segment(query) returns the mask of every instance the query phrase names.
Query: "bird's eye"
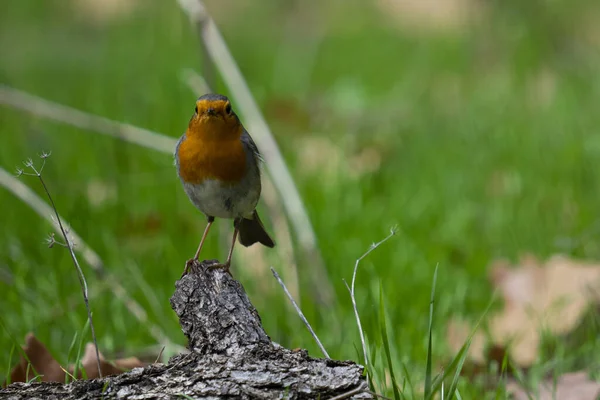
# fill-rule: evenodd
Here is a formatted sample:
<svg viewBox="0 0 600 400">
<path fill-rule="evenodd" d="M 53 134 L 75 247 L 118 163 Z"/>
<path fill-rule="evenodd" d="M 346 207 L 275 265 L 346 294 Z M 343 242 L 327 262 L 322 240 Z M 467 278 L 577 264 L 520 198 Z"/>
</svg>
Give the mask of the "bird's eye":
<svg viewBox="0 0 600 400">
<path fill-rule="evenodd" d="M 227 106 L 226 104 L 225 110 L 227 114 L 231 114 L 232 110 L 231 104 L 227 103 Z"/>
<path fill-rule="evenodd" d="M 198 106 L 196 106 L 195 109 L 195 113 L 198 114 Z"/>
</svg>

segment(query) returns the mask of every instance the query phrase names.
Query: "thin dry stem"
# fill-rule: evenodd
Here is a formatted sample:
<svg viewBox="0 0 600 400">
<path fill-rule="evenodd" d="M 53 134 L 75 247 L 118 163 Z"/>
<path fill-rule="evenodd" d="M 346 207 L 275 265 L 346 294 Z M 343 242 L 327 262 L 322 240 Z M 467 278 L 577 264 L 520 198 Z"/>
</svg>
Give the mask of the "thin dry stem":
<svg viewBox="0 0 600 400">
<path fill-rule="evenodd" d="M 67 245 L 73 263 L 76 268 L 81 287 L 90 327 L 96 355 L 96 359 L 99 377 L 102 378 L 98 345 L 90 306 L 88 296 L 88 288 L 85 276 L 80 266 L 74 250 L 74 243 L 69 239 L 67 231 L 64 227 L 56 206 L 48 188 L 42 176 L 42 171 L 45 165 L 46 159 L 50 154 L 43 153 L 40 157 L 43 159 L 43 163 L 38 171 L 30 158 L 24 165 L 34 171 L 35 176 L 39 179 L 48 198 L 59 228 L 62 235 Z"/>
<path fill-rule="evenodd" d="M 160 351 L 155 360 L 154 364 L 158 363 L 160 361 L 165 348 L 165 346 L 162 346 L 162 347 Z"/>
<path fill-rule="evenodd" d="M 4 105 L 42 117 L 74 126 L 84 130 L 92 131 L 114 137 L 152 149 L 167 153 L 172 154 L 176 143 L 175 139 L 162 134 L 88 113 L 44 99 L 4 85 L 0 85 L 0 104 Z"/>
<path fill-rule="evenodd" d="M 292 177 L 275 140 L 250 91 L 248 86 L 216 25 L 207 12 L 203 2 L 199 0 L 179 0 L 180 7 L 190 16 L 191 22 L 202 25 L 200 36 L 206 52 L 212 60 L 237 104 L 236 108 L 244 115 L 247 127 L 253 136 L 266 161 L 267 169 L 275 184 L 298 239 L 303 252 L 308 255 L 314 270 L 310 275 L 317 294 L 322 302 L 329 304 L 333 298 L 333 291 L 330 281 L 317 245 L 317 240 L 308 215 Z"/>
<path fill-rule="evenodd" d="M 193 70 L 194 69 L 186 68 L 181 71 L 180 78 L 184 81 L 194 94 L 204 93 L 208 93 L 211 91 L 211 87 L 204 78 Z"/>
<path fill-rule="evenodd" d="M 330 400 L 342 400 L 350 398 L 354 396 L 355 395 L 360 394 L 365 392 L 364 388 L 359 387 L 359 388 L 354 389 L 342 394 L 329 399 Z"/>
<path fill-rule="evenodd" d="M 351 286 L 350 288 L 344 279 L 344 283 L 349 291 L 353 308 L 359 331 L 363 353 L 365 366 L 368 370 L 369 365 L 368 360 L 367 349 L 364 332 L 362 326 L 357 306 L 355 295 L 355 284 L 358 267 L 359 263 L 367 256 L 373 251 L 388 240 L 397 233 L 397 228 L 393 226 L 390 230 L 390 234 L 380 241 L 372 244 L 368 250 L 360 257 L 356 260 L 353 272 Z"/>
<path fill-rule="evenodd" d="M 271 272 L 282 287 L 286 295 L 292 303 L 298 314 L 306 326 L 317 343 L 322 352 L 327 359 L 330 359 L 330 357 L 316 334 L 309 323 L 299 307 L 293 298 L 282 280 L 278 274 L 273 267 L 270 267 Z"/>
<path fill-rule="evenodd" d="M 366 393 L 374 397 L 375 398 L 380 398 L 386 400 L 392 400 L 384 396 L 363 388 L 356 388 L 340 395 L 331 398 L 328 400 L 342 400 L 347 399 L 359 394 Z"/>
</svg>

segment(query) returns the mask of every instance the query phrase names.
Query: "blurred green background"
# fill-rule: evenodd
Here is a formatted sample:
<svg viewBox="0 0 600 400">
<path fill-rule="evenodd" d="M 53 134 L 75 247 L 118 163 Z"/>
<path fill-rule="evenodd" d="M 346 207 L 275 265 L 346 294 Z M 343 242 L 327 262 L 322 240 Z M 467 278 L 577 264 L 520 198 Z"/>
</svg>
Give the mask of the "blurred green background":
<svg viewBox="0 0 600 400">
<path fill-rule="evenodd" d="M 369 343 L 380 347 L 379 290 L 383 289 L 394 362 L 414 372 L 413 381 L 421 381 L 426 358 L 429 299 L 435 265 L 439 265 L 433 357 L 439 370 L 451 356 L 445 341 L 445 322 L 451 317 L 479 318 L 491 298 L 487 266 L 498 257 L 514 259 L 527 250 L 542 258 L 558 252 L 588 259 L 599 259 L 600 137 L 600 3 L 591 0 L 555 1 L 407 0 L 355 1 L 260 1 L 210 0 L 207 5 L 273 131 L 308 210 L 332 286 L 332 305 L 320 305 L 307 277 L 313 270 L 297 251 L 301 307 L 333 358 L 361 360 L 360 343 L 349 296 L 342 279 L 351 280 L 354 261 L 398 224 L 398 234 L 371 254 L 359 267 L 356 297 Z M 186 67 L 204 73 L 201 46 L 194 28 L 175 0 L 23 0 L 3 3 L 0 19 L 0 82 L 65 105 L 176 137 L 184 132 L 198 96 L 181 77 Z M 174 343 L 186 344 L 168 301 L 186 259 L 193 255 L 206 220 L 190 203 L 181 189 L 171 156 L 2 106 L 0 110 L 0 167 L 10 171 L 43 150 L 52 151 L 43 175 L 62 216 L 102 258 L 106 268 L 144 308 L 151 322 L 161 328 Z M 81 332 L 87 318 L 74 269 L 67 250 L 43 244 L 52 227 L 6 190 L 0 190 L 2 228 L 0 232 L 0 304 L 4 328 L 0 340 L 0 378 L 7 376 L 10 348 L 32 330 L 63 364 L 75 332 Z M 307 348 L 314 357 L 321 354 L 267 269 L 287 270 L 273 251 L 255 262 L 252 251 L 239 248 L 232 268 L 259 311 L 268 334 L 283 346 Z M 100 350 L 108 356 L 141 354 L 158 343 L 85 264 Z M 216 229 L 203 253 L 204 258 L 225 258 L 231 223 L 225 222 L 220 246 Z M 600 350 L 596 344 L 574 358 L 600 359 Z M 38 180 L 21 176 L 22 181 L 42 195 Z M 217 91 L 230 94 L 220 82 Z M 274 225 L 263 210 L 270 231 Z"/>
</svg>

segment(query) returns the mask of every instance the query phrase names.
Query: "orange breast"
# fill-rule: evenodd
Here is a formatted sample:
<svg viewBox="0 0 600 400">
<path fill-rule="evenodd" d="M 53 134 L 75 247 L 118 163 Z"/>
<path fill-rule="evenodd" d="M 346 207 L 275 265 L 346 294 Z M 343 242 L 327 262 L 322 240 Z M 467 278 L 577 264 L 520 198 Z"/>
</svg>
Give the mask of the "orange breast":
<svg viewBox="0 0 600 400">
<path fill-rule="evenodd" d="M 208 179 L 214 179 L 222 181 L 223 183 L 233 185 L 241 180 L 244 176 L 246 172 L 246 155 L 240 138 L 234 138 L 223 140 L 204 140 L 200 137 L 192 135 L 187 135 L 180 145 L 178 153 L 180 167 L 179 172 L 181 177 L 185 182 L 199 184 Z"/>
</svg>

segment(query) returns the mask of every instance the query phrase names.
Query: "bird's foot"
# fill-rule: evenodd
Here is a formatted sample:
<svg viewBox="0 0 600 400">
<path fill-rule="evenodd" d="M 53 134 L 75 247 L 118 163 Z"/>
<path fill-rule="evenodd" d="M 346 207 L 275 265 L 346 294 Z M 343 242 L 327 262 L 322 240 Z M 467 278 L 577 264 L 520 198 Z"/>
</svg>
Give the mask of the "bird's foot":
<svg viewBox="0 0 600 400">
<path fill-rule="evenodd" d="M 186 261 L 185 267 L 181 277 L 182 278 L 189 273 L 195 273 L 197 268 L 200 266 L 199 260 L 195 258 L 193 258 Z"/>
<path fill-rule="evenodd" d="M 225 262 L 227 263 L 214 263 L 207 266 L 208 269 L 221 269 L 232 277 L 232 275 L 230 271 L 230 262 Z"/>
</svg>

